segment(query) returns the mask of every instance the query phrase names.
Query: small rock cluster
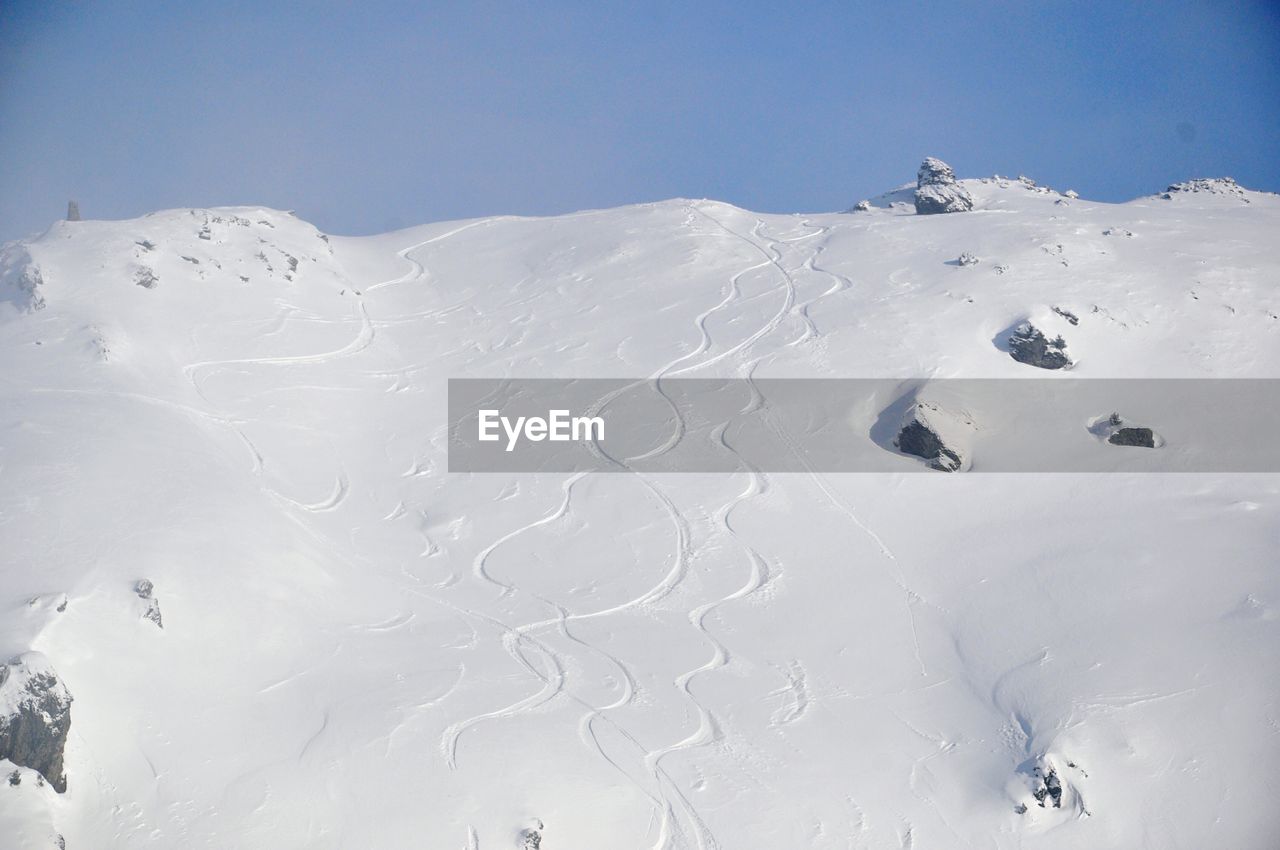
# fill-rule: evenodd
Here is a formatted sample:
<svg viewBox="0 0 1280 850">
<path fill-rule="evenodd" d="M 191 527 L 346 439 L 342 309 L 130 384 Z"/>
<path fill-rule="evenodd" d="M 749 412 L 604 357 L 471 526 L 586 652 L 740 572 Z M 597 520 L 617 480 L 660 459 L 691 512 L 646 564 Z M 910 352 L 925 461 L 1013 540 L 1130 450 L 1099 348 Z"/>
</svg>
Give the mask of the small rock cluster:
<svg viewBox="0 0 1280 850">
<path fill-rule="evenodd" d="M 146 607 L 142 614 L 142 618 L 153 623 L 159 628 L 164 628 L 158 599 L 154 598 L 154 584 L 146 578 L 138 580 L 135 584 L 134 589 L 138 597 L 146 602 Z"/>
<path fill-rule="evenodd" d="M 1244 203 L 1250 202 L 1245 189 L 1238 184 L 1232 177 L 1221 178 L 1199 178 L 1173 184 L 1167 187 L 1159 197 L 1165 200 L 1172 200 L 1175 195 L 1201 193 L 1221 195 L 1234 197 Z"/>
<path fill-rule="evenodd" d="M 518 850 L 539 850 L 542 838 L 542 830 L 545 826 L 541 820 L 536 820 L 535 825 L 522 830 L 518 837 Z"/>
</svg>

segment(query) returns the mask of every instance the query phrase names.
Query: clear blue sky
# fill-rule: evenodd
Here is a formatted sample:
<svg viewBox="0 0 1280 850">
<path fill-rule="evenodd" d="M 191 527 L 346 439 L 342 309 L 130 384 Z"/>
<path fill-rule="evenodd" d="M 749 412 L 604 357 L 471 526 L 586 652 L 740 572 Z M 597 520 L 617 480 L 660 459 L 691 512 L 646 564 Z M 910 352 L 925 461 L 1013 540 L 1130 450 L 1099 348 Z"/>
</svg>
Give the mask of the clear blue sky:
<svg viewBox="0 0 1280 850">
<path fill-rule="evenodd" d="M 244 204 L 291 208 L 329 233 L 370 233 L 426 221 L 505 213 L 545 214 L 678 196 L 716 198 L 761 211 L 832 211 L 912 178 L 923 155 L 939 155 L 965 176 L 1024 173 L 1043 183 L 1104 200 L 1125 200 L 1188 177 L 1230 175 L 1251 187 L 1280 191 L 1280 10 L 1275 2 L 1054 3 L 612 3 L 46 2 L 0 0 L 0 241 L 41 230 L 76 197 L 87 217 L 131 217 L 158 208 Z"/>
</svg>

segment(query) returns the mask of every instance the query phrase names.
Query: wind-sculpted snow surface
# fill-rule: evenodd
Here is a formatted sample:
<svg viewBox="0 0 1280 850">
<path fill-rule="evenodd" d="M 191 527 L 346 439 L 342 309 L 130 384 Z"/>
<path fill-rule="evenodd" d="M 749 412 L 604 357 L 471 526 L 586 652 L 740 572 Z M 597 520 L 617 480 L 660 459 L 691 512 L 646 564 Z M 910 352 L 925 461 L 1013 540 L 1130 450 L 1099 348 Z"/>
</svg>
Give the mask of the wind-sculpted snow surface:
<svg viewBox="0 0 1280 850">
<path fill-rule="evenodd" d="M 364 239 L 329 237 L 284 212 L 251 208 L 165 212 L 126 222 L 65 222 L 9 252 L 0 309 L 0 536 L 0 658 L 41 652 L 75 698 L 62 795 L 27 772 L 0 787 L 0 844 L 17 847 L 142 848 L 417 847 L 660 850 L 1271 847 L 1279 828 L 1269 773 L 1280 751 L 1273 658 L 1280 646 L 1274 543 L 1280 524 L 1280 481 L 1269 475 L 766 473 L 745 462 L 731 430 L 712 429 L 713 449 L 739 461 L 733 474 L 654 475 L 625 466 L 624 474 L 448 474 L 447 378 L 635 378 L 743 378 L 741 408 L 768 408 L 763 378 L 866 377 L 903 379 L 903 398 L 929 400 L 930 378 L 1068 378 L 1010 357 L 1010 333 L 1023 323 L 1070 342 L 1071 378 L 1280 377 L 1280 202 L 1251 192 L 1248 205 L 1201 192 L 1108 205 L 1001 178 L 956 182 L 974 204 L 968 215 L 916 216 L 909 190 L 875 200 L 854 215 L 764 216 L 715 202 L 680 200 L 542 219 L 506 217 L 431 225 Z M 928 420 L 962 460 L 966 435 L 999 431 L 998 410 L 969 423 L 960 398 Z M 1151 449 L 1108 444 L 1110 409 L 1076 422 L 1083 450 L 1123 464 Z M 897 454 L 905 473 L 923 461 Z"/>
</svg>

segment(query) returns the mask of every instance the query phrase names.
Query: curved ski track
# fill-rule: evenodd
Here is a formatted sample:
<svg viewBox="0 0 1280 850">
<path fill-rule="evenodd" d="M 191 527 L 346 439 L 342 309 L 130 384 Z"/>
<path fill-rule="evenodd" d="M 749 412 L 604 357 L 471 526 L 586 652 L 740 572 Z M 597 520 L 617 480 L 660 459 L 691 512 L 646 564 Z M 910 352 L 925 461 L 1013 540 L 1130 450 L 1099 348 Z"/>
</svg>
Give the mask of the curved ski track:
<svg viewBox="0 0 1280 850">
<path fill-rule="evenodd" d="M 725 742 L 724 722 L 695 695 L 694 680 L 733 663 L 733 652 L 707 623 L 718 607 L 754 595 L 776 577 L 776 569 L 736 530 L 733 517 L 741 505 L 768 494 L 770 479 L 736 452 L 722 427 L 713 434 L 721 449 L 735 455 L 747 475 L 746 486 L 711 515 L 712 534 L 731 540 L 742 554 L 745 577 L 738 589 L 690 608 L 685 617 L 711 651 L 706 661 L 676 676 L 672 682 L 697 720 L 696 727 L 664 746 L 648 747 L 608 714 L 633 702 L 639 690 L 636 677 L 624 660 L 572 633 L 572 623 L 653 608 L 686 580 L 693 554 L 690 521 L 654 478 L 632 468 L 631 463 L 666 452 L 684 435 L 684 422 L 678 419 L 670 441 L 644 456 L 612 460 L 629 470 L 668 515 L 673 534 L 672 566 L 653 586 L 633 598 L 594 612 L 571 613 L 552 601 L 532 594 L 553 616 L 520 625 L 451 602 L 428 590 L 421 578 L 405 572 L 418 586 L 405 590 L 498 633 L 505 652 L 538 684 L 537 690 L 508 705 L 452 722 L 441 733 L 440 751 L 449 769 L 457 769 L 459 739 L 479 724 L 527 713 L 562 696 L 583 709 L 578 737 L 650 801 L 659 817 L 653 850 L 673 850 L 690 846 L 703 850 L 719 850 L 720 846 L 698 809 L 662 765 L 673 754 Z M 751 355 L 757 342 L 779 332 L 791 319 L 801 325 L 801 334 L 784 345 L 793 346 L 816 340 L 821 334 L 808 313 L 814 303 L 851 287 L 849 279 L 818 266 L 822 243 L 796 268 L 829 277 L 832 284 L 811 299 L 799 300 L 796 280 L 784 264 L 784 248 L 825 235 L 831 228 L 800 224 L 813 231 L 790 239 L 768 237 L 759 218 L 745 235 L 695 203 L 688 206 L 687 227 L 702 219 L 714 229 L 697 235 L 742 241 L 760 257 L 730 275 L 720 301 L 693 317 L 699 344 L 632 386 L 650 382 L 675 411 L 675 404 L 662 389 L 662 379 L 688 374 L 730 361 L 752 389 L 749 411 L 768 405 L 754 383 L 753 372 L 767 354 Z M 378 325 L 443 317 L 466 306 L 460 303 L 418 314 L 371 320 L 363 298 L 380 290 L 423 278 L 426 267 L 411 255 L 416 249 L 497 220 L 484 218 L 397 251 L 412 267 L 404 274 L 354 291 L 359 328 L 350 342 L 336 349 L 316 353 L 194 362 L 183 369 L 198 397 L 213 409 L 200 387 L 200 375 L 225 366 L 283 366 L 325 363 L 355 355 L 374 344 Z M 754 331 L 719 351 L 708 321 L 742 302 L 741 280 L 747 275 L 770 266 L 777 273 L 779 306 Z M 537 637 L 541 631 L 553 628 L 566 640 L 601 658 L 616 671 L 622 692 L 606 704 L 596 705 L 574 693 L 562 654 Z M 587 473 L 578 473 L 563 481 L 560 500 L 544 516 L 497 537 L 472 560 L 472 579 L 497 589 L 499 599 L 524 591 L 493 576 L 486 566 L 491 555 L 526 532 L 571 516 L 575 486 Z M 825 497 L 875 542 L 882 553 L 898 567 L 898 584 L 908 595 L 908 614 L 912 599 L 893 554 L 813 470 L 809 474 Z M 300 503 L 262 486 L 284 503 L 309 513 L 336 510 L 344 501 L 351 485 L 340 471 L 331 496 L 315 504 Z M 784 690 L 798 687 L 795 706 L 781 716 L 784 723 L 799 721 L 810 705 L 798 660 L 793 660 Z M 232 428 L 253 455 L 253 472 L 261 476 L 265 461 L 241 429 L 244 420 L 172 405 Z M 609 752 L 596 731 L 604 724 L 624 743 L 629 753 Z M 273 330 L 278 332 L 297 308 L 285 304 Z M 445 703 L 459 683 L 423 705 Z M 468 827 L 467 847 L 479 849 L 477 832 Z M 405 514 L 402 506 L 384 518 L 389 521 Z M 303 525 L 320 543 L 328 542 L 312 528 Z"/>
<path fill-rule="evenodd" d="M 573 635 L 569 626 L 576 621 L 612 616 L 628 610 L 652 608 L 685 580 L 692 554 L 689 521 L 654 479 L 633 469 L 630 463 L 668 451 L 684 435 L 684 423 L 678 418 L 671 440 L 646 455 L 622 459 L 603 456 L 629 470 L 668 513 L 676 539 L 672 567 L 658 583 L 634 598 L 602 610 L 571 614 L 551 601 L 534 596 L 554 611 L 556 616 L 512 628 L 494 621 L 503 631 L 503 644 L 513 659 L 540 682 L 539 690 L 509 705 L 453 723 L 442 736 L 441 748 L 450 767 L 456 767 L 458 738 L 479 723 L 530 711 L 563 694 L 586 709 L 579 726 L 582 740 L 641 790 L 657 806 L 660 819 L 654 850 L 692 845 L 701 850 L 715 850 L 720 846 L 699 811 L 661 765 L 670 755 L 724 741 L 723 723 L 710 708 L 699 701 L 693 689 L 695 678 L 732 664 L 732 652 L 706 623 L 717 607 L 753 595 L 776 577 L 766 558 L 740 536 L 732 518 L 740 505 L 769 491 L 769 479 L 739 456 L 721 428 L 714 434 L 722 449 L 736 455 L 749 478 L 745 487 L 713 514 L 714 534 L 727 536 L 742 551 L 746 578 L 740 587 L 724 596 L 698 604 L 687 612 L 688 621 L 710 648 L 710 657 L 703 663 L 675 677 L 672 684 L 683 696 L 697 720 L 697 727 L 667 745 L 648 749 L 605 713 L 631 703 L 637 690 L 634 676 L 623 660 Z M 752 388 L 751 410 L 766 404 L 752 378 L 756 365 L 767 355 L 749 356 L 755 343 L 779 331 L 790 318 L 802 323 L 803 334 L 786 345 L 797 345 L 820 335 L 807 312 L 812 304 L 852 286 L 848 279 L 817 266 L 821 245 L 800 266 L 807 271 L 828 276 L 833 281 L 823 292 L 805 301 L 798 300 L 796 280 L 783 263 L 783 247 L 824 235 L 830 228 L 801 224 L 813 231 L 791 239 L 771 239 L 763 233 L 764 222 L 758 219 L 748 234 L 739 233 L 697 205 L 690 205 L 686 227 L 703 218 L 718 232 L 702 235 L 741 240 L 759 253 L 761 259 L 736 271 L 728 280 L 722 299 L 692 319 L 700 340 L 693 350 L 673 359 L 649 377 L 616 391 L 601 401 L 600 408 L 626 390 L 651 381 L 675 411 L 674 402 L 662 391 L 662 379 L 690 373 L 732 360 Z M 533 634 L 553 626 L 566 638 L 603 658 L 620 673 L 624 693 L 608 705 L 593 705 L 574 695 L 566 681 L 565 666 L 558 654 Z M 777 270 L 780 307 L 749 335 L 718 352 L 708 321 L 740 301 L 742 277 L 767 266 Z M 518 592 L 520 588 L 493 577 L 485 567 L 493 552 L 530 530 L 567 517 L 572 512 L 573 488 L 585 474 L 577 473 L 564 481 L 560 502 L 544 516 L 499 537 L 476 556 L 472 572 L 477 579 L 498 588 L 501 597 Z M 638 756 L 650 787 L 646 788 L 623 766 L 620 755 L 606 752 L 595 731 L 598 723 L 608 724 Z M 802 685 L 797 705 L 784 722 L 796 722 L 808 708 L 809 698 Z M 875 535 L 850 513 L 864 532 Z M 537 655 L 536 664 L 525 652 Z"/>
</svg>

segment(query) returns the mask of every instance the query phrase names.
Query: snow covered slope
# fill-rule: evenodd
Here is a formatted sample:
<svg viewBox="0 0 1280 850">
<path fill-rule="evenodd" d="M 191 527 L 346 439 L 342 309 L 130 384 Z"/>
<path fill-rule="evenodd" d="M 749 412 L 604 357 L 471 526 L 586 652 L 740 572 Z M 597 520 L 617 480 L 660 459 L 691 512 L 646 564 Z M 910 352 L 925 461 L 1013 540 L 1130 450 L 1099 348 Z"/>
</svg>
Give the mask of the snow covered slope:
<svg viewBox="0 0 1280 850">
<path fill-rule="evenodd" d="M 974 211 L 917 216 L 908 192 L 887 195 L 850 214 L 760 215 L 717 202 L 680 200 L 542 219 L 504 217 L 430 225 L 370 238 L 329 237 L 284 212 L 253 208 L 161 212 L 129 222 L 59 222 L 40 238 L 5 249 L 0 275 L 0 657 L 39 652 L 73 697 L 62 795 L 28 767 L 0 786 L 0 847 L 108 848 L 656 848 L 1270 848 L 1280 830 L 1270 772 L 1280 755 L 1275 662 L 1280 645 L 1280 477 L 1264 475 L 1008 474 L 461 475 L 445 473 L 447 377 L 1045 377 L 1000 347 L 1023 321 L 1065 340 L 1073 377 L 1280 377 L 1280 198 L 1211 183 L 1114 206 L 1065 196 L 1016 180 L 964 180 Z"/>
</svg>

